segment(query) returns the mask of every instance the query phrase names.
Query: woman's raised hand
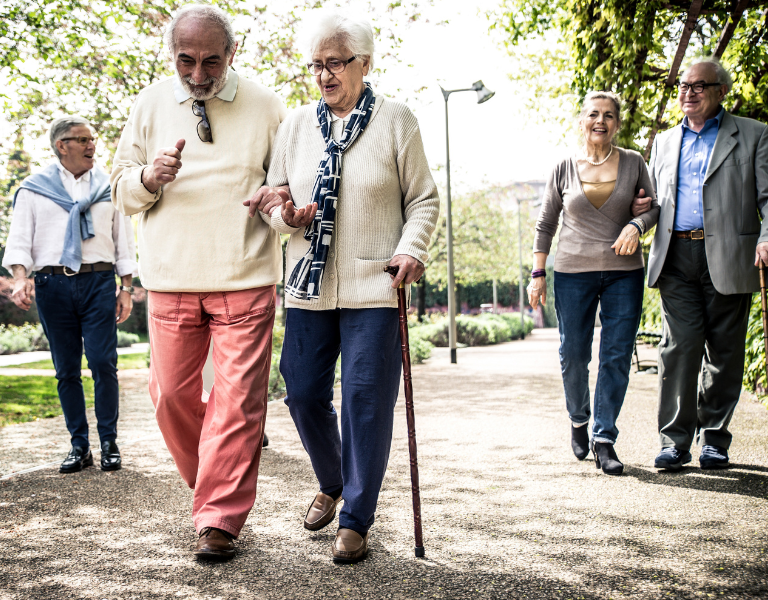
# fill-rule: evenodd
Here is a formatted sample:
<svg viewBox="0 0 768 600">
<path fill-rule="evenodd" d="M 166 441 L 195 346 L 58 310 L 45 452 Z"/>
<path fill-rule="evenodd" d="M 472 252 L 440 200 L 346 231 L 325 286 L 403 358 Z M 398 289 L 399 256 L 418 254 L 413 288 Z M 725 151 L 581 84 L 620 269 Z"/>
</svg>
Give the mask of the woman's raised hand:
<svg viewBox="0 0 768 600">
<path fill-rule="evenodd" d="M 312 223 L 318 210 L 318 203 L 312 203 L 297 210 L 291 200 L 284 200 L 282 205 L 281 214 L 282 218 L 286 225 L 297 228 L 305 227 Z"/>
</svg>

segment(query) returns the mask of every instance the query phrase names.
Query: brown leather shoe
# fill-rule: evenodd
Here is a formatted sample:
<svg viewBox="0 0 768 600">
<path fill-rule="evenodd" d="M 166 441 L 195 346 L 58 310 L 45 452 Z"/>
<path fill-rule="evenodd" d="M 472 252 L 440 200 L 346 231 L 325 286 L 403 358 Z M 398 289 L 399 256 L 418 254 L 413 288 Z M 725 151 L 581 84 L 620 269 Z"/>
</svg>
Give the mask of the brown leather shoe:
<svg viewBox="0 0 768 600">
<path fill-rule="evenodd" d="M 358 562 L 366 558 L 368 551 L 368 544 L 369 532 L 363 537 L 358 533 L 350 529 L 341 528 L 337 531 L 336 538 L 332 546 L 333 562 L 341 564 L 350 564 Z"/>
<path fill-rule="evenodd" d="M 304 521 L 304 527 L 311 531 L 316 531 L 325 527 L 335 518 L 337 506 L 341 500 L 341 495 L 337 500 L 319 491 L 307 511 Z"/>
<path fill-rule="evenodd" d="M 231 559 L 235 554 L 235 547 L 232 535 L 222 530 L 211 527 L 205 527 L 200 531 L 194 554 L 199 559 L 215 561 L 222 561 Z"/>
</svg>

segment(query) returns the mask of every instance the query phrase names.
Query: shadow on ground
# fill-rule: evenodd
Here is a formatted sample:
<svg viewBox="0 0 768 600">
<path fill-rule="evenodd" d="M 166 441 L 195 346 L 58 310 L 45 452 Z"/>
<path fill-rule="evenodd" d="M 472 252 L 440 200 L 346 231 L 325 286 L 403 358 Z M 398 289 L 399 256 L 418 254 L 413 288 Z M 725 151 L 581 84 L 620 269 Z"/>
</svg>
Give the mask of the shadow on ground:
<svg viewBox="0 0 768 600">
<path fill-rule="evenodd" d="M 528 341 L 461 352 L 459 365 L 449 366 L 438 351 L 433 361 L 414 370 L 426 559 L 414 559 L 408 453 L 402 401 L 398 404 L 392 452 L 372 534 L 370 559 L 355 566 L 334 566 L 329 558 L 335 525 L 315 534 L 302 529 L 301 520 L 317 486 L 285 405 L 272 402 L 267 423 L 271 444 L 263 453 L 257 501 L 239 540 L 237 559 L 225 564 L 196 563 L 189 553 L 195 538 L 190 518 L 191 491 L 183 485 L 159 436 L 124 450 L 125 469 L 109 474 L 92 469 L 67 477 L 49 469 L 0 481 L 0 600 L 43 599 L 135 600 L 180 598 L 200 600 L 357 598 L 362 599 L 479 598 L 483 599 L 762 598 L 768 596 L 768 439 L 768 413 L 756 403 L 742 402 L 734 420 L 733 470 L 700 471 L 696 460 L 680 474 L 659 474 L 651 467 L 657 444 L 655 429 L 655 378 L 634 374 L 619 425 L 621 433 L 617 451 L 627 467 L 625 477 L 603 476 L 590 461 L 577 462 L 570 452 L 555 342 L 536 334 Z M 136 432 L 150 432 L 151 408 L 145 394 L 127 396 Z"/>
</svg>

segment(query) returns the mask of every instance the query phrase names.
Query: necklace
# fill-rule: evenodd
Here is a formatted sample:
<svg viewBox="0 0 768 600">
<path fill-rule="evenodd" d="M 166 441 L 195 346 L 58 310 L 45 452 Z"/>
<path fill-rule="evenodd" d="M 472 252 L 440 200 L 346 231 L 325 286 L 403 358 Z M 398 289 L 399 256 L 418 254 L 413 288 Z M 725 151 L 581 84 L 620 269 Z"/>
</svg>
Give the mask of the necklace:
<svg viewBox="0 0 768 600">
<path fill-rule="evenodd" d="M 603 164 L 609 159 L 612 154 L 613 146 L 611 145 L 608 155 L 601 161 L 597 162 L 594 162 L 587 157 L 585 151 L 585 160 L 590 164 L 594 166 L 599 166 Z"/>
</svg>

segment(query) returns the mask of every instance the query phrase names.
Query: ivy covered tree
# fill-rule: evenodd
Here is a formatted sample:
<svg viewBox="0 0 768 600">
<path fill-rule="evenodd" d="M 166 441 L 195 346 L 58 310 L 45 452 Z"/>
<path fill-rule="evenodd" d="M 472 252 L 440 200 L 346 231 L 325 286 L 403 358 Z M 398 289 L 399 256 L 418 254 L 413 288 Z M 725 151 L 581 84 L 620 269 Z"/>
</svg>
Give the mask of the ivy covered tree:
<svg viewBox="0 0 768 600">
<path fill-rule="evenodd" d="M 573 109 L 589 90 L 611 90 L 623 97 L 626 107 L 623 126 L 617 137 L 617 144 L 645 152 L 654 133 L 677 124 L 682 116 L 670 100 L 682 58 L 706 53 L 721 56 L 724 64 L 734 76 L 734 87 L 726 102 L 726 108 L 737 114 L 768 122 L 768 2 L 751 0 L 503 0 L 498 9 L 488 14 L 492 30 L 498 33 L 519 67 L 511 77 L 522 82 L 533 81 L 537 93 L 556 102 L 552 115 L 562 123 L 573 114 Z M 532 107 L 549 109 L 552 105 L 536 101 Z"/>
</svg>

